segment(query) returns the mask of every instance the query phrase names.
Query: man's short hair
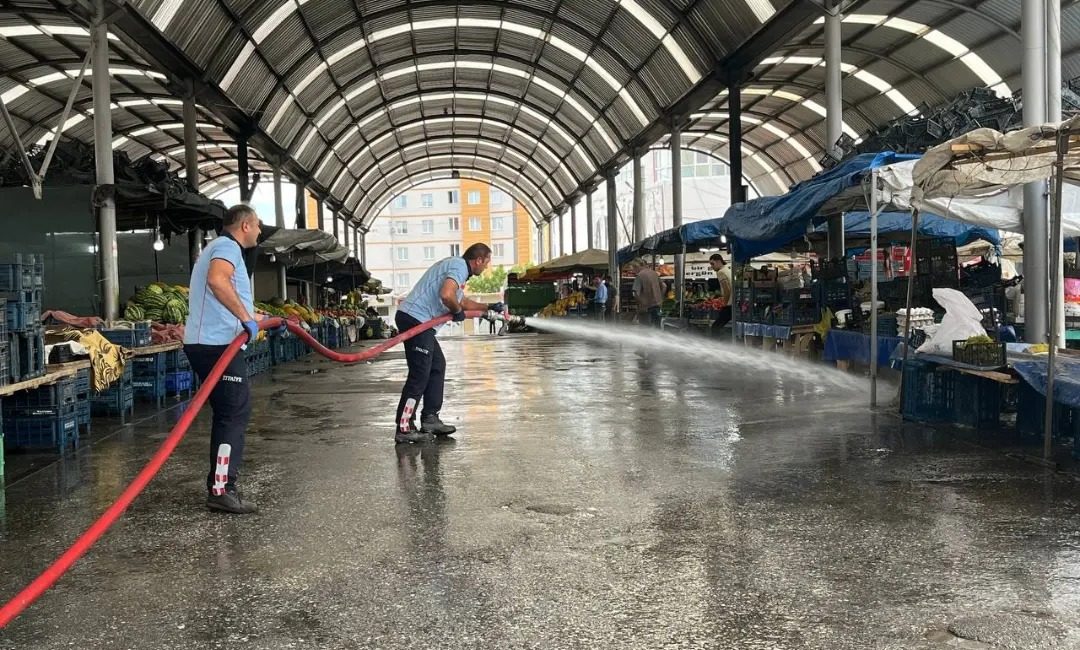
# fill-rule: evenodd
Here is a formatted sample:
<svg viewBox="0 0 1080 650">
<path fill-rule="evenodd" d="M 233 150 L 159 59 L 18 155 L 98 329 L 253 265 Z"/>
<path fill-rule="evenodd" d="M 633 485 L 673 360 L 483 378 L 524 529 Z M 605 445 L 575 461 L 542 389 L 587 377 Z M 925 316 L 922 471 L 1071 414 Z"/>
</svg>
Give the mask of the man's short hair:
<svg viewBox="0 0 1080 650">
<path fill-rule="evenodd" d="M 254 208 L 245 204 L 237 204 L 228 209 L 223 218 L 223 225 L 226 229 L 240 224 L 249 217 L 256 217 L 257 214 Z"/>
<path fill-rule="evenodd" d="M 714 254 L 710 257 L 710 261 L 718 261 L 727 264 L 721 254 Z"/>
<path fill-rule="evenodd" d="M 466 261 L 470 261 L 490 257 L 492 253 L 491 249 L 486 244 L 480 243 L 475 243 L 466 249 L 462 256 Z"/>
</svg>

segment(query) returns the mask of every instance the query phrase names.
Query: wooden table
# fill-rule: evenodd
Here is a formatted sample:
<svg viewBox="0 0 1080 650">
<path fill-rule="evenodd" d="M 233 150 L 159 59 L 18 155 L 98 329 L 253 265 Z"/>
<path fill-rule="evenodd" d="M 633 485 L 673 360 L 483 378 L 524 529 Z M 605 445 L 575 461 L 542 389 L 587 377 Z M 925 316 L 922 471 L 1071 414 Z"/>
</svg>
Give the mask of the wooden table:
<svg viewBox="0 0 1080 650">
<path fill-rule="evenodd" d="M 80 369 L 87 369 L 91 367 L 91 362 L 88 359 L 66 363 L 46 365 L 46 374 L 36 378 L 0 387 L 0 397 L 7 396 L 26 390 L 30 390 L 55 383 L 59 381 L 74 376 Z M 180 341 L 129 349 L 125 348 L 135 356 L 146 356 L 179 349 L 184 346 Z"/>
</svg>

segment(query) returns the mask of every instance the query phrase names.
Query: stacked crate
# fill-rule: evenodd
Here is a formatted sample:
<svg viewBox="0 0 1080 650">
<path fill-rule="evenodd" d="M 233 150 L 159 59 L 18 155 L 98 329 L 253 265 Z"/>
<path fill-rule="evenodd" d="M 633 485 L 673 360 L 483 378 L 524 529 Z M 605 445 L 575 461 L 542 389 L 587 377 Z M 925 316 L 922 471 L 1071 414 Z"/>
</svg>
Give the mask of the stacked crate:
<svg viewBox="0 0 1080 650">
<path fill-rule="evenodd" d="M 79 429 L 77 403 L 77 377 L 72 377 L 37 389 L 18 392 L 2 400 L 3 418 L 6 424 L 6 443 L 9 447 L 29 449 L 57 449 L 61 452 L 69 446 L 77 446 L 79 441 Z"/>
<path fill-rule="evenodd" d="M 258 341 L 249 344 L 244 352 L 245 358 L 247 365 L 247 372 L 249 377 L 266 372 L 270 369 L 271 363 L 271 346 L 268 340 Z"/>
<path fill-rule="evenodd" d="M 151 345 L 151 330 L 150 321 L 135 322 L 133 328 L 121 328 L 101 329 L 100 334 L 107 340 L 115 345 L 130 349 L 142 347 L 146 347 Z"/>
<path fill-rule="evenodd" d="M 90 397 L 91 383 L 90 368 L 85 368 L 78 371 L 75 378 L 76 408 L 78 422 L 78 426 L 83 428 L 83 433 L 89 436 L 91 424 L 91 401 Z"/>
<path fill-rule="evenodd" d="M 91 406 L 93 414 L 119 417 L 123 421 L 128 413 L 132 413 L 134 406 L 133 371 L 131 363 L 125 363 L 122 376 L 118 379 L 105 390 L 93 394 L 91 400 Z"/>
<path fill-rule="evenodd" d="M 166 370 L 165 383 L 166 394 L 180 397 L 181 393 L 186 393 L 189 397 L 194 388 L 194 378 L 190 364 L 182 348 L 165 352 L 165 366 Z"/>
<path fill-rule="evenodd" d="M 41 255 L 22 255 L 16 254 L 12 262 L 0 264 L 0 295 L 4 308 L 3 313 L 5 350 L 0 355 L 7 357 L 8 380 L 12 382 L 23 381 L 41 376 L 45 373 L 44 343 L 44 330 L 40 320 L 44 285 L 44 261 Z"/>
<path fill-rule="evenodd" d="M 166 358 L 164 352 L 152 354 L 135 356 L 127 362 L 132 368 L 132 381 L 133 395 L 141 399 L 153 400 L 158 407 L 162 406 L 167 389 L 166 376 Z"/>
</svg>

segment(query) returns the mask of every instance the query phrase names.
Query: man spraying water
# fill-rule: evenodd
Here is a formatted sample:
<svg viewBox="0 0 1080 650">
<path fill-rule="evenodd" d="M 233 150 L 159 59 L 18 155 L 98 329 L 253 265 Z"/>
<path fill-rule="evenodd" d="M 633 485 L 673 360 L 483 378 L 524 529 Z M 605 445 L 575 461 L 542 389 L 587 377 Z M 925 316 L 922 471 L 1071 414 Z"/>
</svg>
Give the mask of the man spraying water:
<svg viewBox="0 0 1080 650">
<path fill-rule="evenodd" d="M 397 444 L 429 441 L 433 435 L 451 435 L 457 429 L 440 421 L 439 415 L 443 402 L 446 363 L 434 329 L 428 329 L 405 342 L 405 352 L 409 371 L 396 412 L 395 440 Z M 503 303 L 483 304 L 464 298 L 464 286 L 469 277 L 481 274 L 490 264 L 491 250 L 486 244 L 478 243 L 469 247 L 461 257 L 447 258 L 433 265 L 422 277 L 404 301 L 399 305 L 395 319 L 398 330 L 405 333 L 426 321 L 451 313 L 455 322 L 465 321 L 465 310 L 501 312 L 505 311 Z M 420 429 L 415 426 L 416 408 L 422 398 L 423 404 Z"/>
</svg>

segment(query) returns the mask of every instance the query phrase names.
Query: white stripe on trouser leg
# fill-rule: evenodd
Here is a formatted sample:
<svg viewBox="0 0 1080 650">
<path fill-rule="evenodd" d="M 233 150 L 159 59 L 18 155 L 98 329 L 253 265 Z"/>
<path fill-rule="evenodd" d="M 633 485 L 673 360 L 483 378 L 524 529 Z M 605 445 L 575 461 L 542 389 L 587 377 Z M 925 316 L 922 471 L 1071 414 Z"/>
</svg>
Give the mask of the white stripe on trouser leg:
<svg viewBox="0 0 1080 650">
<path fill-rule="evenodd" d="M 231 444 L 223 443 L 219 445 L 217 453 L 217 461 L 212 492 L 213 496 L 220 496 L 225 494 L 225 488 L 228 481 L 228 475 L 231 450 Z"/>
<path fill-rule="evenodd" d="M 409 397 L 405 404 L 399 424 L 399 431 L 403 433 L 408 433 L 410 430 L 410 424 L 417 400 Z"/>
</svg>

